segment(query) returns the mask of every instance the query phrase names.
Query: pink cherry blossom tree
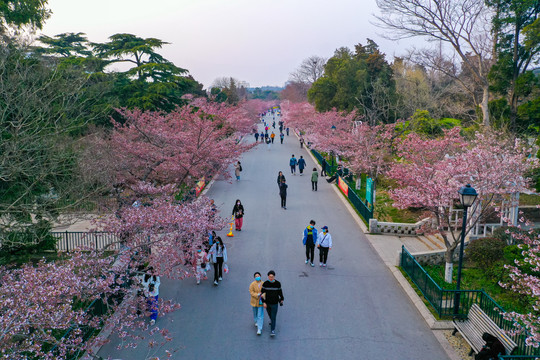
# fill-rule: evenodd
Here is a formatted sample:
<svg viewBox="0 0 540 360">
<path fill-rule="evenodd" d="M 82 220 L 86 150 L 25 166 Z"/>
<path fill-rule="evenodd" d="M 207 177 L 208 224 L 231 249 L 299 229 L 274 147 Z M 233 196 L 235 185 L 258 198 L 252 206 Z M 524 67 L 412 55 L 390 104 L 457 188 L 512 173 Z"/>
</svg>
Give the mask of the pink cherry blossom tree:
<svg viewBox="0 0 540 360">
<path fill-rule="evenodd" d="M 515 264 L 506 266 L 510 271 L 511 283 L 501 283 L 502 286 L 522 295 L 529 297 L 532 301 L 532 311 L 525 314 L 514 312 L 509 312 L 504 314 L 507 319 L 513 321 L 517 329 L 512 333 L 527 333 L 526 344 L 538 348 L 540 345 L 540 278 L 538 275 L 540 272 L 540 233 L 529 230 L 522 229 L 521 225 L 531 226 L 522 218 L 521 223 L 517 226 L 522 231 L 512 232 L 512 236 L 522 245 L 518 245 L 521 251 L 522 260 L 516 260 Z"/>
<path fill-rule="evenodd" d="M 94 253 L 73 252 L 68 257 L 52 262 L 41 261 L 36 264 L 26 264 L 19 268 L 9 268 L 5 267 L 1 268 L 0 305 L 2 312 L 0 319 L 0 357 L 8 359 L 27 359 L 30 354 L 43 359 L 63 358 L 64 355 L 81 348 L 81 337 L 80 330 L 86 326 L 97 326 L 96 319 L 89 316 L 85 311 L 85 307 L 78 306 L 76 301 L 83 301 L 87 304 L 104 296 L 114 295 L 114 275 L 109 272 L 113 259 L 99 256 Z M 76 331 L 63 338 L 59 336 L 66 332 L 73 325 Z M 56 347 L 52 352 L 51 347 Z"/>
<path fill-rule="evenodd" d="M 395 162 L 388 174 L 399 186 L 389 193 L 398 209 L 412 207 L 426 210 L 432 214 L 435 229 L 444 240 L 447 249 L 445 256 L 446 265 L 445 280 L 450 283 L 452 279 L 452 261 L 454 252 L 459 243 L 459 232 L 460 222 L 452 222 L 452 210 L 459 200 L 457 190 L 468 182 L 475 188 L 479 195 L 471 211 L 471 220 L 467 225 L 466 233 L 490 210 L 496 197 L 507 197 L 513 193 L 525 190 L 529 184 L 525 176 L 526 171 L 537 164 L 536 160 L 527 157 L 528 150 L 517 140 L 513 143 L 504 140 L 503 134 L 493 133 L 477 133 L 475 139 L 468 143 L 459 135 L 460 129 L 456 127 L 445 132 L 444 136 L 438 139 L 424 139 L 414 133 L 408 135 L 398 146 L 399 161 Z"/>
<path fill-rule="evenodd" d="M 120 251 L 91 252 L 87 249 L 69 254 L 54 262 L 40 262 L 34 266 L 29 264 L 19 268 L 2 268 L 0 292 L 0 356 L 11 359 L 25 359 L 29 356 L 46 359 L 62 359 L 69 354 L 90 349 L 91 344 L 103 344 L 107 339 L 98 337 L 91 343 L 84 342 L 84 329 L 103 324 L 119 336 L 124 347 L 135 346 L 147 340 L 151 350 L 170 341 L 169 332 L 160 326 L 149 326 L 145 300 L 136 294 L 141 272 L 151 268 L 154 274 L 174 279 L 181 279 L 193 273 L 192 257 L 196 248 L 206 240 L 209 230 L 222 228 L 225 224 L 212 207 L 209 199 L 202 197 L 189 201 L 182 201 L 177 198 L 181 187 L 190 187 L 203 176 L 222 172 L 250 147 L 238 141 L 242 135 L 250 131 L 255 119 L 251 119 L 244 109 L 193 99 L 190 104 L 168 114 L 121 110 L 126 122 L 116 124 L 109 138 L 94 139 L 93 155 L 85 158 L 87 169 L 94 169 L 104 177 L 94 177 L 116 188 L 118 197 L 126 206 L 119 206 L 114 214 L 100 218 L 96 223 L 96 228 L 117 234 L 121 247 Z M 99 299 L 110 310 L 105 314 L 92 316 L 85 311 L 88 303 Z M 178 309 L 179 305 L 172 301 L 159 299 L 159 316 Z"/>
</svg>

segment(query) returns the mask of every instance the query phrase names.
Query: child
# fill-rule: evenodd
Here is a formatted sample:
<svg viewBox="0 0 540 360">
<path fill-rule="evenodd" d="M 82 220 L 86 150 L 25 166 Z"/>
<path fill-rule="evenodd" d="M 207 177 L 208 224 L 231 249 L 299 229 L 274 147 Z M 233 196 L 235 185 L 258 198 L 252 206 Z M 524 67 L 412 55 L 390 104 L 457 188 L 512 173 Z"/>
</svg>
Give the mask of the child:
<svg viewBox="0 0 540 360">
<path fill-rule="evenodd" d="M 207 279 L 206 273 L 207 269 L 208 265 L 209 267 L 207 253 L 203 251 L 201 246 L 198 246 L 196 254 L 194 259 L 195 273 L 197 284 L 198 286 L 200 283 L 201 278 L 205 280 Z"/>
</svg>

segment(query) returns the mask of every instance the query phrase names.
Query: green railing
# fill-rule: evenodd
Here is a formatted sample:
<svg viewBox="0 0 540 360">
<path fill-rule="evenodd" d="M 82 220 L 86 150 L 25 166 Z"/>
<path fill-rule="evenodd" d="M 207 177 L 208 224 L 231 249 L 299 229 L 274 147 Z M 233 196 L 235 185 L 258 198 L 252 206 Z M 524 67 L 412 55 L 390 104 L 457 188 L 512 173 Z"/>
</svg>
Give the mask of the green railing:
<svg viewBox="0 0 540 360">
<path fill-rule="evenodd" d="M 369 220 L 373 218 L 373 209 L 370 209 L 362 200 L 355 191 L 353 187 L 341 176 L 342 181 L 343 181 L 347 184 L 348 188 L 347 196 L 350 201 L 354 207 L 366 222 L 369 224 Z M 317 151 L 311 148 L 311 152 L 321 165 L 325 168 L 328 175 L 332 175 L 335 173 L 337 166 L 328 163 L 324 157 Z M 343 174 L 345 177 L 349 174 L 349 170 L 344 167 Z"/>
<path fill-rule="evenodd" d="M 370 209 L 362 200 L 358 195 L 351 187 L 348 183 L 347 185 L 349 186 L 348 197 L 351 202 L 353 205 L 368 224 L 369 224 L 369 220 L 373 218 L 373 210 Z"/>
<path fill-rule="evenodd" d="M 514 323 L 504 318 L 504 309 L 499 305 L 483 290 L 453 290 L 445 289 L 438 285 L 425 270 L 407 250 L 402 245 L 401 258 L 401 267 L 411 280 L 421 292 L 440 318 L 466 318 L 470 308 L 473 304 L 477 304 L 502 330 L 509 331 L 515 330 Z M 512 340 L 517 344 L 517 348 L 514 352 L 518 355 L 528 355 L 522 359 L 526 359 L 532 355 L 540 355 L 540 350 L 531 346 L 526 346 L 525 342 L 526 336 L 523 334 L 511 336 Z M 455 313 L 454 303 L 457 293 L 460 299 L 458 313 Z M 514 357 L 508 357 L 507 359 L 514 359 Z"/>
</svg>

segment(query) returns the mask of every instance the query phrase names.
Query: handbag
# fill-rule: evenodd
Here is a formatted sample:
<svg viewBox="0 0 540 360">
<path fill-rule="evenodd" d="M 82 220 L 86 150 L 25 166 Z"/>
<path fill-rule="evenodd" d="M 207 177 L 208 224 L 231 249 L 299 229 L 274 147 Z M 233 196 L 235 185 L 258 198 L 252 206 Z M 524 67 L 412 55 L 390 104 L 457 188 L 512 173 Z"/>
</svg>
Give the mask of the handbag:
<svg viewBox="0 0 540 360">
<path fill-rule="evenodd" d="M 223 272 L 227 274 L 229 272 L 229 268 L 227 264 L 225 263 L 223 266 Z"/>
</svg>

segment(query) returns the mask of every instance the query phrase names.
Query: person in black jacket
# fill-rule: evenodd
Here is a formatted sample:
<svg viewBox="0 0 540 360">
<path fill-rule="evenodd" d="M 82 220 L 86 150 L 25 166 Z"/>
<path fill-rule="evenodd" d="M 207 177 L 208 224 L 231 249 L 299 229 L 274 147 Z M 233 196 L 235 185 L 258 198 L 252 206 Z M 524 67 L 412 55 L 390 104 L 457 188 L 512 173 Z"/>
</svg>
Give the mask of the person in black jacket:
<svg viewBox="0 0 540 360">
<path fill-rule="evenodd" d="M 494 336 L 486 332 L 482 334 L 482 338 L 486 343 L 480 352 L 475 356 L 475 360 L 485 360 L 494 359 L 494 360 L 498 359 L 498 355 L 506 355 L 506 351 L 503 344 L 501 343 L 499 339 Z"/>
<path fill-rule="evenodd" d="M 282 306 L 284 299 L 283 292 L 281 287 L 281 283 L 275 279 L 275 273 L 272 269 L 268 273 L 268 280 L 263 283 L 261 290 L 261 297 L 263 301 L 263 307 L 266 308 L 268 314 L 270 318 L 271 333 L 270 336 L 275 336 L 276 318 L 277 318 L 278 306 Z"/>
<path fill-rule="evenodd" d="M 281 207 L 286 210 L 286 204 L 287 190 L 288 186 L 286 183 L 285 179 L 282 179 L 282 181 L 280 185 L 280 193 L 281 203 Z"/>
<path fill-rule="evenodd" d="M 285 180 L 285 176 L 283 175 L 282 171 L 279 171 L 277 179 L 277 184 L 279 189 L 281 186 L 282 180 Z"/>
<path fill-rule="evenodd" d="M 234 215 L 235 219 L 235 229 L 240 232 L 243 224 L 244 208 L 239 199 L 237 199 L 232 211 L 232 215 Z"/>
</svg>

